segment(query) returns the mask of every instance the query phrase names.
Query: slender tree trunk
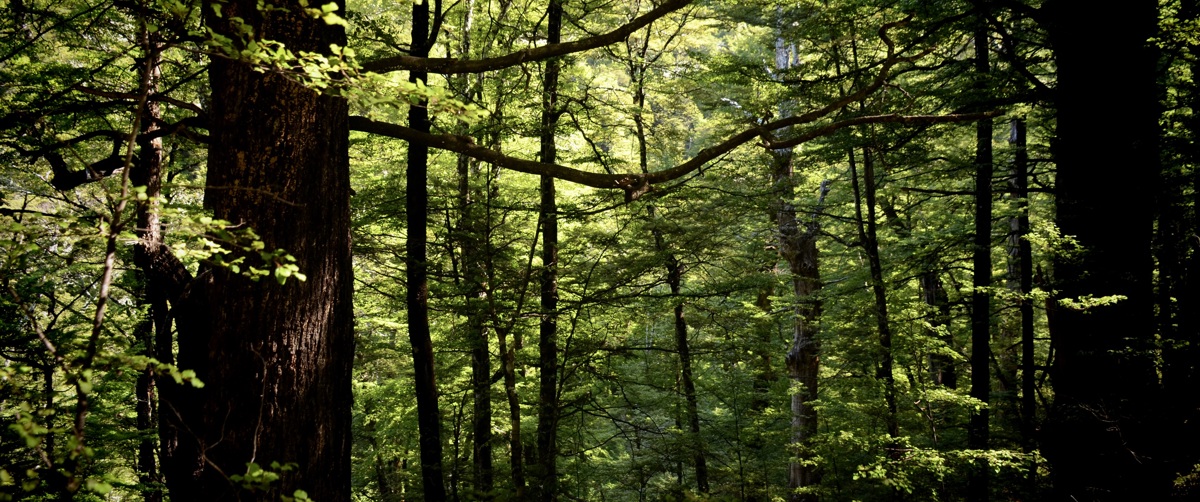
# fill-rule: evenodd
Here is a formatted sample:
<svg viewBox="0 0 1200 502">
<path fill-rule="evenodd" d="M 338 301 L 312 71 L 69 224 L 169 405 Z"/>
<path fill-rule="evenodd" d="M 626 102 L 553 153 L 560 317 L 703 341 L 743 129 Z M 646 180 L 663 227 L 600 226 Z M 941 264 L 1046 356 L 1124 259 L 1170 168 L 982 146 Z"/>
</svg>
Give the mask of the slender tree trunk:
<svg viewBox="0 0 1200 502">
<path fill-rule="evenodd" d="M 984 450 L 988 448 L 989 432 L 989 408 L 991 382 L 990 367 L 991 284 L 992 274 L 991 243 L 992 217 L 992 142 L 993 126 L 992 119 L 986 118 L 976 122 L 975 201 L 971 330 L 972 334 L 971 365 L 971 396 L 986 405 L 971 415 L 968 430 L 968 447 L 975 450 Z M 989 468 L 985 459 L 977 459 L 969 475 L 968 499 L 974 502 L 987 501 L 989 494 Z M 989 39 L 986 20 L 979 20 L 974 36 L 975 54 L 975 67 L 980 79 L 989 73 Z"/>
<path fill-rule="evenodd" d="M 1033 268 L 1031 244 L 1028 237 L 1030 231 L 1028 189 L 1028 161 L 1026 125 L 1023 119 L 1014 119 L 1011 124 L 1010 141 L 1015 149 L 1011 183 L 1013 196 L 1017 201 L 1018 213 L 1011 226 L 1016 244 L 1016 264 L 1018 280 L 1021 356 L 1021 427 L 1023 451 L 1030 454 L 1037 448 L 1036 433 L 1037 416 L 1036 395 L 1036 374 L 1034 316 L 1032 292 L 1033 284 Z M 1037 471 L 1036 462 L 1031 464 L 1029 475 L 1029 496 L 1034 496 Z"/>
<path fill-rule="evenodd" d="M 497 329 L 497 343 L 502 359 L 505 393 L 508 405 L 511 428 L 509 437 L 511 473 L 515 498 L 521 501 L 524 497 L 526 489 L 524 459 L 524 447 L 521 434 L 521 418 L 519 397 L 516 388 L 515 354 L 517 347 L 509 347 L 507 341 L 508 330 Z"/>
<path fill-rule="evenodd" d="M 408 284 L 406 299 L 410 342 L 412 347 L 417 401 L 421 468 L 424 497 L 428 500 L 444 500 L 446 495 L 441 434 L 441 416 L 439 408 L 434 357 L 428 315 L 427 229 L 428 221 L 428 189 L 427 184 L 428 146 L 419 142 L 409 142 L 407 155 L 406 190 L 407 233 L 406 246 L 406 276 Z M 411 35 L 413 57 L 427 57 L 430 45 L 429 2 L 413 2 Z M 421 132 L 430 132 L 430 124 L 427 107 L 419 105 L 410 106 L 408 114 L 409 127 Z M 426 72 L 412 71 L 409 82 L 423 82 L 427 80 Z"/>
<path fill-rule="evenodd" d="M 684 266 L 674 254 L 670 252 L 662 232 L 653 226 L 652 234 L 657 252 L 666 254 L 665 263 L 668 285 L 677 301 L 674 307 L 674 324 L 675 342 L 680 364 L 680 376 L 685 402 L 685 412 L 691 439 L 689 448 L 693 450 L 693 465 L 696 477 L 697 489 L 700 493 L 709 493 L 708 469 L 705 448 L 701 435 L 697 398 L 693 373 L 691 351 L 688 336 L 688 328 L 682 299 L 677 299 L 681 295 Z M 645 76 L 647 67 L 638 63 L 646 61 L 646 47 L 650 44 L 647 38 L 638 60 L 630 63 L 630 74 L 634 89 L 634 123 L 639 155 L 639 165 L 643 173 L 649 173 L 647 136 L 644 123 L 645 93 Z M 647 212 L 652 225 L 657 217 L 656 206 L 650 205 Z"/>
<path fill-rule="evenodd" d="M 953 348 L 953 337 L 949 334 L 941 336 L 939 329 L 947 325 L 950 318 L 950 308 L 948 296 L 938 272 L 931 270 L 922 273 L 920 277 L 920 285 L 923 302 L 934 310 L 930 322 L 932 336 L 940 338 L 947 348 Z M 958 375 L 953 358 L 945 355 L 934 354 L 929 356 L 930 373 L 935 384 L 951 389 L 956 389 L 958 385 Z M 930 261 L 934 260 L 931 256 Z"/>
<path fill-rule="evenodd" d="M 136 206 L 136 233 L 139 241 L 134 250 L 136 263 L 143 270 L 142 301 L 149 305 L 149 317 L 137 327 L 136 332 L 146 357 L 158 358 L 157 338 L 163 336 L 170 337 L 169 328 L 167 299 L 161 285 L 147 273 L 149 255 L 158 252 L 163 243 L 158 214 L 158 200 L 161 195 L 162 177 L 162 138 L 147 139 L 160 127 L 161 115 L 158 103 L 148 99 L 140 121 L 141 127 L 138 142 L 139 157 L 129 178 L 133 186 L 145 186 L 147 199 Z M 139 376 L 136 384 L 137 406 L 137 427 L 142 436 L 138 449 L 137 470 L 144 500 L 151 502 L 162 500 L 161 479 L 158 473 L 158 454 L 160 441 L 157 436 L 157 400 L 155 370 L 147 367 Z M 146 34 L 143 41 L 145 71 L 150 72 L 147 92 L 152 95 L 157 92 L 157 85 L 160 77 L 161 43 L 156 36 Z"/>
<path fill-rule="evenodd" d="M 347 103 L 343 99 L 318 94 L 283 75 L 259 72 L 243 62 L 214 57 L 209 70 L 212 100 L 208 113 L 210 134 L 205 201 L 216 217 L 255 231 L 268 249 L 283 249 L 293 256 L 307 279 L 280 285 L 271 279 L 255 282 L 226 268 L 204 267 L 179 298 L 175 311 L 179 335 L 179 367 L 195 370 L 204 388 L 176 387 L 162 405 L 173 454 L 164 464 L 170 492 L 178 498 L 197 500 L 234 500 L 238 489 L 227 476 L 246 472 L 249 461 L 269 469 L 272 462 L 297 464 L 275 486 L 285 495 L 303 488 L 316 501 L 350 500 L 351 367 L 354 345 L 352 326 Z M 261 12 L 254 0 L 224 1 L 218 17 L 212 3 L 205 3 L 205 21 L 214 31 L 237 38 L 230 19 L 239 18 L 264 39 L 278 40 L 294 51 L 328 52 L 330 44 L 346 44 L 343 29 L 312 18 L 298 9 Z"/>
<path fill-rule="evenodd" d="M 457 234 L 461 252 L 461 261 L 467 321 L 467 337 L 471 342 L 471 360 L 473 395 L 472 432 L 473 441 L 472 466 L 476 496 L 486 500 L 491 498 L 494 487 L 492 433 L 491 415 L 492 411 L 491 379 L 492 373 L 488 332 L 486 325 L 488 314 L 487 288 L 488 274 L 485 253 L 489 230 L 478 209 L 477 197 L 471 181 L 478 171 L 477 163 L 463 154 L 457 157 L 459 211 L 460 219 Z M 461 53 L 464 58 L 471 58 L 471 34 L 474 11 L 474 0 L 468 0 L 465 10 L 465 19 L 461 37 Z M 479 96 L 479 85 L 471 86 L 470 76 L 463 76 L 460 83 L 468 99 Z"/>
<path fill-rule="evenodd" d="M 558 221 L 554 178 L 542 175 L 540 182 L 541 202 L 539 212 L 543 231 L 541 293 L 541 318 L 539 336 L 540 383 L 537 440 L 538 465 L 537 480 L 537 499 L 545 501 L 558 500 L 557 459 L 558 455 L 557 430 L 559 414 L 558 391 L 558 358 L 557 335 L 558 301 Z M 546 61 L 542 97 L 542 112 L 540 160 L 545 163 L 556 163 L 556 146 L 555 141 L 558 114 L 558 83 L 560 64 L 558 58 Z M 548 22 L 547 43 L 554 44 L 560 42 L 563 11 L 559 0 L 550 0 L 547 14 Z"/>
<path fill-rule="evenodd" d="M 877 368 L 876 379 L 882 383 L 886 408 L 885 422 L 888 435 L 894 441 L 899 437 L 898 413 L 893 368 L 892 336 L 888 314 L 886 296 L 878 245 L 875 207 L 876 203 L 876 181 L 873 160 L 868 149 L 863 149 L 863 182 L 860 194 L 856 163 L 852 150 L 849 157 L 855 201 L 856 216 L 860 239 L 868 259 L 871 278 L 871 286 L 875 302 L 874 311 L 879 336 L 880 354 L 880 363 Z M 899 450 L 894 442 L 889 447 L 889 456 L 895 457 Z M 863 206 L 867 207 L 864 219 Z"/>
</svg>

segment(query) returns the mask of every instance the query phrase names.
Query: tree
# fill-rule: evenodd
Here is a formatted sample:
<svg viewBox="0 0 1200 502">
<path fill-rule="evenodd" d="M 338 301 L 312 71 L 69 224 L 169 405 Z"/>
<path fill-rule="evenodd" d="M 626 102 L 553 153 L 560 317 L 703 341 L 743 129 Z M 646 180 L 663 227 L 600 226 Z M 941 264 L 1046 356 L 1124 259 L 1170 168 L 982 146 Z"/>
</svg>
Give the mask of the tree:
<svg viewBox="0 0 1200 502">
<path fill-rule="evenodd" d="M 349 226 L 349 161 L 347 151 L 347 101 L 311 90 L 287 75 L 260 72 L 246 62 L 216 56 L 208 69 L 213 101 L 207 111 L 209 138 L 205 203 L 215 217 L 255 231 L 266 249 L 281 249 L 292 255 L 308 280 L 280 284 L 270 280 L 253 282 L 228 267 L 204 266 L 187 285 L 176 285 L 175 306 L 179 366 L 194 370 L 205 386 L 199 390 L 161 384 L 167 441 L 163 470 L 174 497 L 233 498 L 239 488 L 229 477 L 254 471 L 247 464 L 296 466 L 284 475 L 278 492 L 289 495 L 299 488 L 318 500 L 345 500 L 349 494 L 350 381 L 353 352 Z M 218 33 L 235 39 L 244 25 L 263 38 L 277 41 L 294 50 L 328 53 L 330 44 L 344 44 L 343 28 L 312 18 L 297 5 L 262 12 L 253 1 L 204 4 L 206 24 Z"/>
<path fill-rule="evenodd" d="M 1069 306 L 1059 309 L 1054 341 L 1056 349 L 1052 371 L 1055 399 L 1042 444 L 1053 467 L 1056 494 L 1091 500 L 1118 500 L 1133 497 L 1167 498 L 1170 472 L 1159 453 L 1166 442 L 1157 420 L 1159 391 L 1153 354 L 1154 324 L 1150 246 L 1153 217 L 1150 190 L 1161 170 L 1155 157 L 1157 112 L 1155 56 L 1146 42 L 1154 33 L 1156 12 L 1153 2 L 1128 3 L 1121 9 L 1087 13 L 1087 17 L 1059 2 L 1048 2 L 1044 8 L 1057 71 L 1056 105 L 1057 223 L 1063 233 L 1074 237 L 1077 246 L 1057 258 L 1054 273 L 1060 296 L 1069 299 L 1107 298 L 1110 302 L 1083 310 Z M 1068 34 L 1071 24 L 1112 22 L 1118 19 L 1127 27 L 1102 52 Z M 1100 81 L 1120 105 L 1102 110 L 1080 98 L 1079 93 Z M 1092 132 L 1098 123 L 1121 124 L 1121 139 L 1110 142 Z M 1095 67 L 1099 62 L 1122 69 L 1116 76 Z M 1147 201 L 1128 205 L 1112 204 L 1115 200 Z"/>
</svg>

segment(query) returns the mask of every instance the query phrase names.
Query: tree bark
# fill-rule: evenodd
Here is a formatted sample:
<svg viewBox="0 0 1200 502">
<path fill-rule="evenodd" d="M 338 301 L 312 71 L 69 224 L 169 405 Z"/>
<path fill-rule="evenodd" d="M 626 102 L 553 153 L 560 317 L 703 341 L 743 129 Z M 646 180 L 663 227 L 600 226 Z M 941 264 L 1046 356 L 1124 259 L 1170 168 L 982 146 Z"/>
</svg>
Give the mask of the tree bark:
<svg viewBox="0 0 1200 502">
<path fill-rule="evenodd" d="M 543 233 L 539 341 L 539 405 L 538 409 L 536 494 L 537 500 L 550 501 L 558 499 L 557 459 L 558 455 L 557 430 L 559 415 L 558 390 L 558 358 L 557 335 L 558 305 L 558 220 L 554 177 L 543 175 L 540 180 L 541 198 L 539 212 Z M 558 115 L 558 84 L 560 63 L 558 59 L 546 60 L 542 94 L 542 113 L 539 161 L 554 165 L 557 153 L 555 140 Z M 547 44 L 558 44 L 561 37 L 563 10 L 560 0 L 550 0 L 547 15 Z"/>
<path fill-rule="evenodd" d="M 888 436 L 894 441 L 889 447 L 889 456 L 894 457 L 898 452 L 895 441 L 899 436 L 898 414 L 893 367 L 892 335 L 888 313 L 885 286 L 883 282 L 881 259 L 879 253 L 875 207 L 876 201 L 876 181 L 873 160 L 868 149 L 863 149 L 863 187 L 860 193 L 856 164 L 853 151 L 850 152 L 850 163 L 860 241 L 868 258 L 872 292 L 874 296 L 874 310 L 879 338 L 880 362 L 876 370 L 876 378 L 883 386 L 886 410 L 884 419 Z"/>
<path fill-rule="evenodd" d="M 347 103 L 342 99 L 318 94 L 281 74 L 259 73 L 246 63 L 215 57 L 209 71 L 212 96 L 205 205 L 219 218 L 256 231 L 268 249 L 283 249 L 293 256 L 307 279 L 281 285 L 272 280 L 254 282 L 226 268 L 204 266 L 175 309 L 179 336 L 178 366 L 195 370 L 204 388 L 174 388 L 163 412 L 174 451 L 164 466 L 170 492 L 179 498 L 198 500 L 232 500 L 239 490 L 226 476 L 243 473 L 250 461 L 269 469 L 272 462 L 297 464 L 276 484 L 283 495 L 302 488 L 314 499 L 328 501 L 349 500 L 350 478 L 351 366 L 354 348 L 352 327 Z M 213 4 L 205 3 L 205 22 L 218 33 L 235 36 L 229 18 L 239 17 L 261 37 L 282 42 L 295 51 L 327 52 L 330 44 L 346 44 L 343 30 L 307 16 L 295 5 L 288 11 L 261 12 L 253 0 L 223 1 L 221 17 L 216 15 Z"/>
<path fill-rule="evenodd" d="M 1023 451 L 1031 454 L 1037 447 L 1036 429 L 1037 425 L 1036 388 L 1036 373 L 1034 317 L 1032 292 L 1033 284 L 1033 267 L 1031 243 L 1028 239 L 1030 231 L 1029 210 L 1027 131 L 1024 119 L 1015 119 L 1011 122 L 1010 143 L 1015 147 L 1011 181 L 1012 197 L 1017 200 L 1018 213 L 1011 225 L 1015 242 L 1016 275 L 1018 279 L 1021 357 L 1021 427 Z M 1036 492 L 1037 466 L 1035 462 L 1030 465 L 1028 494 L 1032 497 Z"/>
<path fill-rule="evenodd" d="M 780 254 L 788 264 L 795 301 L 792 324 L 792 341 L 785 358 L 789 377 L 799 387 L 791 394 L 791 440 L 792 458 L 789 464 L 789 502 L 812 502 L 820 499 L 816 493 L 802 489 L 815 487 L 820 484 L 821 472 L 811 448 L 818 429 L 818 417 L 814 403 L 818 398 L 818 384 L 820 343 L 818 338 L 821 303 L 819 295 L 822 284 L 820 280 L 817 241 L 820 227 L 816 215 L 819 211 L 828 190 L 827 181 L 821 184 L 818 206 L 805 224 L 797 218 L 796 209 L 791 203 L 794 194 L 791 163 L 792 151 L 775 151 L 773 180 L 780 191 L 780 197 L 775 202 Z"/>
<path fill-rule="evenodd" d="M 1114 9 L 1084 9 L 1060 0 L 1044 4 L 1057 70 L 1057 143 L 1053 146 L 1057 167 L 1057 222 L 1063 234 L 1075 237 L 1078 247 L 1056 257 L 1054 274 L 1061 297 L 1075 299 L 1089 295 L 1126 297 L 1113 304 L 1086 309 L 1059 308 L 1053 340 L 1055 355 L 1051 372 L 1056 397 L 1044 432 L 1044 452 L 1053 469 L 1056 497 L 1083 500 L 1164 500 L 1168 495 L 1173 474 L 1163 464 L 1158 451 L 1175 439 L 1161 435 L 1158 411 L 1160 389 L 1155 365 L 1151 243 L 1153 222 L 1151 189 L 1160 170 L 1156 157 L 1157 100 L 1155 54 L 1146 41 L 1155 34 L 1157 3 L 1147 0 L 1125 3 Z M 1078 36 L 1077 26 L 1122 25 L 1108 36 L 1103 50 Z M 1090 97 L 1099 92 L 1113 100 L 1100 107 Z M 1096 134 L 1097 124 L 1113 124 L 1113 134 Z"/>
<path fill-rule="evenodd" d="M 471 344 L 471 360 L 473 407 L 472 420 L 472 467 L 476 496 L 483 500 L 491 500 L 494 485 L 492 431 L 491 361 L 489 347 L 489 332 L 486 326 L 488 314 L 487 286 L 488 278 L 486 254 L 489 230 L 477 208 L 480 197 L 471 183 L 478 171 L 478 162 L 460 153 L 457 159 L 459 210 L 459 222 L 456 234 L 460 249 L 467 334 L 467 338 Z M 471 57 L 471 34 L 474 12 L 474 0 L 466 3 L 460 51 L 464 57 Z M 476 99 L 479 94 L 479 85 L 471 85 L 469 75 L 459 78 L 464 100 Z"/>
<path fill-rule="evenodd" d="M 989 404 L 991 391 L 990 356 L 991 295 L 989 291 L 992 280 L 991 238 L 992 222 L 992 145 L 993 123 L 989 117 L 976 122 L 975 197 L 971 329 L 972 337 L 971 360 L 971 396 L 984 404 L 972 414 L 968 426 L 968 447 L 974 450 L 987 450 L 989 441 Z M 968 499 L 973 502 L 982 502 L 989 499 L 989 468 L 986 459 L 977 459 L 969 474 L 968 485 Z M 974 32 L 975 68 L 981 83 L 990 70 L 989 53 L 989 36 L 985 19 L 980 19 Z"/>
<path fill-rule="evenodd" d="M 161 119 L 159 104 L 148 98 L 141 114 L 137 161 L 129 175 L 132 186 L 145 186 L 147 199 L 137 204 L 135 234 L 139 238 L 134 250 L 135 262 L 142 271 L 142 301 L 149 306 L 148 318 L 135 328 L 145 356 L 158 359 L 158 338 L 170 337 L 167 299 L 160 284 L 148 271 L 148 255 L 157 252 L 163 244 L 157 206 L 162 184 L 162 137 L 150 137 L 158 130 Z M 139 376 L 136 384 L 137 402 L 137 427 L 142 436 L 138 449 L 137 470 L 144 500 L 154 502 L 162 500 L 161 479 L 158 472 L 158 413 L 155 370 L 147 367 Z M 161 44 L 157 36 L 146 33 L 142 38 L 145 71 L 149 73 L 147 92 L 150 96 L 157 92 L 157 85 L 160 78 Z"/>
<path fill-rule="evenodd" d="M 434 355 L 430 330 L 428 308 L 427 234 L 428 224 L 428 145 L 420 141 L 409 141 L 407 154 L 406 193 L 407 234 L 406 245 L 406 276 L 408 284 L 406 299 L 410 343 L 412 347 L 417 401 L 421 468 L 424 497 L 428 500 L 442 500 L 446 499 L 441 432 L 441 416 L 439 408 Z M 429 23 L 429 2 L 413 2 L 411 31 L 412 51 L 415 56 L 422 57 L 428 54 L 431 37 Z M 409 107 L 408 115 L 409 126 L 415 130 L 427 133 L 431 130 L 427 107 L 420 103 Z M 415 71 L 410 73 L 409 82 L 425 82 L 427 73 Z"/>
</svg>

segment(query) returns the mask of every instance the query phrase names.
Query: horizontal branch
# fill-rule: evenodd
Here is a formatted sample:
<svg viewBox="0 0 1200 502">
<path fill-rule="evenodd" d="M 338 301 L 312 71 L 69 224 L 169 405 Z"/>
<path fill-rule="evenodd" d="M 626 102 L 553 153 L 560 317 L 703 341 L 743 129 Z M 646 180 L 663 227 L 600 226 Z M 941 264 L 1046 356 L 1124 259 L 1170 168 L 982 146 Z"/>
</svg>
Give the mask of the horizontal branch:
<svg viewBox="0 0 1200 502">
<path fill-rule="evenodd" d="M 420 142 L 432 147 L 454 152 L 507 169 L 528 174 L 544 175 L 600 189 L 620 189 L 625 191 L 627 201 L 636 199 L 651 190 L 651 185 L 670 181 L 684 176 L 740 146 L 769 132 L 767 127 L 758 127 L 740 132 L 713 146 L 702 150 L 695 156 L 687 161 L 669 169 L 641 174 L 609 174 L 589 172 L 565 166 L 528 160 L 506 155 L 491 149 L 479 146 L 469 136 L 424 133 L 401 125 L 375 121 L 364 117 L 351 117 L 349 121 L 350 129 L 414 142 Z M 845 127 L 874 123 L 924 124 L 969 121 L 998 115 L 999 111 L 982 113 L 941 115 L 882 115 L 858 117 L 835 122 L 818 127 L 788 140 L 763 142 L 765 147 L 773 149 L 793 147 L 807 141 L 830 134 Z M 791 121 L 782 120 L 772 124 Z"/>
<path fill-rule="evenodd" d="M 455 58 L 424 58 L 406 55 L 391 56 L 364 63 L 362 70 L 379 73 L 385 73 L 404 70 L 425 72 L 439 74 L 468 74 L 495 71 L 525 63 L 538 61 L 593 49 L 619 42 L 650 23 L 692 3 L 692 0 L 668 0 L 649 12 L 610 32 L 574 41 L 548 45 L 516 51 L 502 56 L 470 60 Z"/>
<path fill-rule="evenodd" d="M 766 147 L 773 149 L 791 148 L 816 138 L 828 135 L 838 130 L 852 126 L 870 124 L 893 123 L 908 125 L 918 125 L 975 121 L 1000 115 L 1000 111 L 988 111 L 990 112 L 938 115 L 902 115 L 894 114 L 863 116 L 851 118 L 833 122 L 810 130 L 804 133 L 785 140 L 767 142 Z"/>
<path fill-rule="evenodd" d="M 454 152 L 507 169 L 528 174 L 544 175 L 600 189 L 622 189 L 629 200 L 635 199 L 649 191 L 651 184 L 669 181 L 683 176 L 698 169 L 707 163 L 759 136 L 762 129 L 757 128 L 741 132 L 714 146 L 702 150 L 693 158 L 670 169 L 642 174 L 606 174 L 589 172 L 565 166 L 534 161 L 508 156 L 494 150 L 476 145 L 472 138 L 466 136 L 429 134 L 401 125 L 375 121 L 364 117 L 350 117 L 350 129 L 415 142 L 420 142 L 432 147 Z"/>
</svg>

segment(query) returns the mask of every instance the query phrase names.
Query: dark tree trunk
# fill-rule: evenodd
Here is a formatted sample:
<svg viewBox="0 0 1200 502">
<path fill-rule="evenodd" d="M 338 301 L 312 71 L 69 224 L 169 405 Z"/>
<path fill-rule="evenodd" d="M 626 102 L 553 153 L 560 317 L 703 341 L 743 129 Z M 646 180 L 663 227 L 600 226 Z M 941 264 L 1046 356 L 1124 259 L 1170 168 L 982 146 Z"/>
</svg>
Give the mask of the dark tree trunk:
<svg viewBox="0 0 1200 502">
<path fill-rule="evenodd" d="M 1178 445 L 1172 452 L 1176 471 L 1189 471 L 1200 459 L 1193 445 L 1200 443 L 1200 399 L 1195 391 L 1200 385 L 1200 237 L 1200 168 L 1200 150 L 1195 146 L 1200 138 L 1200 87 L 1194 77 L 1184 93 L 1185 104 L 1192 111 L 1183 121 L 1187 144 L 1180 153 L 1181 165 L 1164 173 L 1160 195 L 1170 194 L 1171 198 L 1159 205 L 1165 207 L 1157 227 L 1163 240 L 1159 244 L 1159 306 L 1163 356 L 1162 380 L 1173 423 L 1182 424 L 1172 444 Z M 1178 16 L 1181 21 L 1194 22 L 1200 18 L 1200 1 L 1186 0 L 1181 3 Z M 1191 60 L 1189 67 L 1193 76 L 1200 72 L 1200 43 L 1194 42 L 1186 46 Z M 1191 189 L 1190 198 L 1186 194 L 1187 187 Z"/>
<path fill-rule="evenodd" d="M 886 409 L 885 422 L 888 435 L 893 441 L 899 438 L 898 412 L 893 367 L 892 335 L 887 307 L 885 286 L 883 281 L 881 260 L 879 254 L 875 206 L 876 202 L 876 181 L 873 160 L 868 149 L 863 149 L 863 161 L 862 190 L 860 191 L 855 157 L 852 150 L 849 157 L 859 236 L 868 258 L 872 292 L 874 297 L 874 312 L 879 338 L 880 362 L 876 370 L 876 378 L 883 386 Z M 898 452 L 894 441 L 889 447 L 889 456 L 894 457 Z"/>
<path fill-rule="evenodd" d="M 953 337 L 949 334 L 941 335 L 939 329 L 947 325 L 950 318 L 950 308 L 948 295 L 937 271 L 926 271 L 920 275 L 920 288 L 924 303 L 933 309 L 932 319 L 930 320 L 931 334 L 941 339 L 949 349 L 954 347 Z M 954 359 L 950 356 L 939 354 L 934 354 L 929 356 L 930 373 L 934 383 L 952 389 L 956 389 L 958 385 L 958 375 Z"/>
<path fill-rule="evenodd" d="M 559 416 L 557 327 L 558 311 L 558 220 L 554 178 L 542 175 L 540 182 L 540 216 L 543 233 L 541 288 L 541 318 L 539 332 L 539 359 L 540 381 L 537 440 L 537 499 L 545 501 L 558 500 L 557 459 L 558 455 L 557 430 Z M 542 115 L 539 159 L 545 163 L 555 163 L 557 154 L 555 141 L 558 115 L 558 85 L 560 62 L 557 58 L 546 61 L 542 95 Z M 550 0 L 547 15 L 548 22 L 547 43 L 554 44 L 560 42 L 563 11 L 560 0 Z"/>
<path fill-rule="evenodd" d="M 427 174 L 428 166 L 428 145 L 418 142 L 409 142 L 407 156 L 406 189 L 407 233 L 406 246 L 406 276 L 408 283 L 406 299 L 410 342 L 412 347 L 417 402 L 421 468 L 424 497 L 428 500 L 444 500 L 446 496 L 442 458 L 441 424 L 434 358 L 428 314 L 428 273 L 427 254 L 428 198 Z M 412 35 L 412 56 L 427 57 L 430 45 L 429 2 L 413 2 Z M 430 123 L 426 106 L 410 106 L 408 114 L 409 127 L 421 132 L 430 132 Z M 410 82 L 427 81 L 426 72 L 410 72 Z"/>
<path fill-rule="evenodd" d="M 986 118 L 976 123 L 975 200 L 971 330 L 972 335 L 971 362 L 971 396 L 986 405 L 971 415 L 968 428 L 968 447 L 975 450 L 987 450 L 989 440 L 989 409 L 985 406 L 989 403 L 991 391 L 990 358 L 991 295 L 989 290 L 992 282 L 991 236 L 992 232 L 992 144 L 993 126 L 992 119 Z M 968 499 L 974 502 L 987 501 L 989 493 L 989 468 L 985 459 L 977 459 L 969 474 Z M 981 82 L 990 69 L 986 20 L 980 20 L 974 33 L 975 67 Z"/>
<path fill-rule="evenodd" d="M 1120 295 L 1126 298 L 1113 304 L 1086 309 L 1059 308 L 1053 338 L 1055 353 L 1052 370 L 1055 399 L 1043 438 L 1044 453 L 1052 465 L 1056 495 L 1063 500 L 1163 500 L 1169 491 L 1173 474 L 1163 463 L 1159 451 L 1172 440 L 1157 421 L 1160 391 L 1155 365 L 1151 246 L 1153 222 L 1153 188 L 1160 170 L 1156 157 L 1157 102 L 1155 53 L 1146 41 L 1155 34 L 1157 3 L 1147 0 L 1123 3 L 1116 9 L 1081 9 L 1073 3 L 1054 0 L 1044 6 L 1057 66 L 1057 143 L 1053 146 L 1057 165 L 1057 222 L 1063 234 L 1074 236 L 1080 248 L 1056 258 L 1054 274 L 1062 298 Z M 1109 33 L 1102 48 L 1078 36 L 1077 26 L 1118 26 L 1123 28 Z M 1110 100 L 1100 107 L 1093 98 L 1098 93 Z M 1110 133 L 1097 134 L 1097 125 L 1111 125 Z"/>
<path fill-rule="evenodd" d="M 210 139 L 205 204 L 217 217 L 256 231 L 268 249 L 283 249 L 294 257 L 307 279 L 281 285 L 270 279 L 254 282 L 225 268 L 203 267 L 175 310 L 179 334 L 179 367 L 194 370 L 205 385 L 202 389 L 174 388 L 161 416 L 183 419 L 167 426 L 174 450 L 164 469 L 173 498 L 189 500 L 232 500 L 238 488 L 226 476 L 245 472 L 248 461 L 269 469 L 272 462 L 297 464 L 277 485 L 286 496 L 299 488 L 321 501 L 350 500 L 351 366 L 354 348 L 352 330 L 347 103 L 342 99 L 319 94 L 279 74 L 261 73 L 240 62 L 215 57 L 209 69 L 212 99 L 209 115 Z M 213 4 L 205 4 L 206 23 L 219 33 L 235 33 L 227 20 L 238 16 L 261 37 L 285 43 L 293 51 L 327 52 L 330 44 L 345 44 L 343 29 L 306 16 L 296 4 L 288 11 L 260 12 L 254 0 L 223 1 L 222 17 L 213 16 Z"/>
<path fill-rule="evenodd" d="M 1029 297 L 1033 287 L 1033 268 L 1031 244 L 1027 237 L 1030 231 L 1028 191 L 1028 161 L 1026 125 L 1023 119 L 1014 119 L 1011 124 L 1010 141 L 1015 149 L 1011 183 L 1012 197 L 1017 200 L 1018 214 L 1011 223 L 1015 254 L 1014 258 L 1018 293 L 1022 296 L 1019 304 L 1021 356 L 1021 412 L 1023 445 L 1026 452 L 1032 452 L 1036 447 L 1035 429 L 1036 425 L 1036 372 L 1033 299 Z"/>
<path fill-rule="evenodd" d="M 482 255 L 487 232 L 475 208 L 476 202 L 473 198 L 471 184 L 472 171 L 470 158 L 459 156 L 458 163 L 460 210 L 460 222 L 457 233 L 461 249 L 461 261 L 467 322 L 467 336 L 471 344 L 471 356 L 473 407 L 472 425 L 473 447 L 473 472 L 476 490 L 479 497 L 488 497 L 494 486 L 491 422 L 491 363 L 486 322 L 488 316 L 486 283 L 487 279 L 486 261 Z"/>
<path fill-rule="evenodd" d="M 1017 201 L 1018 213 L 1010 224 L 1011 236 L 1015 256 L 1010 257 L 1014 265 L 1010 267 L 1017 278 L 1017 291 L 1020 296 L 1019 305 L 1021 360 L 1021 398 L 1020 402 L 1022 444 L 1024 453 L 1031 453 L 1037 449 L 1036 429 L 1037 425 L 1037 403 L 1036 398 L 1037 378 L 1037 363 L 1035 358 L 1034 299 L 1030 297 L 1033 287 L 1033 268 L 1031 242 L 1027 239 L 1030 231 L 1029 211 L 1027 134 L 1025 120 L 1015 119 L 1011 122 L 1010 141 L 1014 150 L 1014 158 L 1010 183 L 1013 198 Z M 1029 497 L 1036 495 L 1037 463 L 1030 462 L 1026 492 Z"/>
<path fill-rule="evenodd" d="M 683 301 L 679 299 L 674 308 L 674 324 L 675 342 L 680 364 L 680 376 L 685 402 L 685 412 L 691 437 L 689 449 L 693 449 L 693 465 L 696 477 L 697 489 L 700 493 L 709 493 L 708 469 L 705 448 L 700 432 L 698 404 L 693 374 L 691 350 L 688 335 L 688 328 Z M 637 58 L 629 62 L 629 71 L 634 92 L 634 107 L 633 116 L 638 147 L 640 168 L 643 173 L 649 173 L 647 134 L 643 112 L 645 108 L 645 79 L 648 63 L 646 58 L 649 41 L 648 35 Z M 656 206 L 650 205 L 648 210 L 656 251 L 665 254 L 665 267 L 672 296 L 677 298 L 681 295 L 684 265 L 668 248 L 663 232 L 654 226 L 657 215 Z M 680 468 L 679 484 L 682 488 L 683 475 Z"/>
</svg>

